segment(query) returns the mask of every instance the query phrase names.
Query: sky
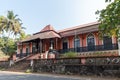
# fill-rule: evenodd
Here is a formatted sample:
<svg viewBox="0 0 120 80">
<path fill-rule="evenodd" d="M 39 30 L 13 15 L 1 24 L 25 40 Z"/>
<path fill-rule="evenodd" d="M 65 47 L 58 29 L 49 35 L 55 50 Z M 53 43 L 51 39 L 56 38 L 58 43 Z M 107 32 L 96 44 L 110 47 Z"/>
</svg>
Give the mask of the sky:
<svg viewBox="0 0 120 80">
<path fill-rule="evenodd" d="M 23 25 L 21 26 L 26 27 L 25 33 L 26 32 L 28 34 L 32 34 L 38 32 L 46 26 L 46 25 L 51 24 L 57 32 L 57 30 L 59 30 L 67 28 L 72 27 L 79 25 L 88 23 L 97 21 L 95 13 L 98 10 L 100 10 L 106 7 L 107 3 L 106 5 L 105 0 L 0 0 L 0 15 L 7 15 L 7 11 L 10 10 L 11 10 L 16 14 L 18 14 L 18 16 L 22 21 Z"/>
</svg>

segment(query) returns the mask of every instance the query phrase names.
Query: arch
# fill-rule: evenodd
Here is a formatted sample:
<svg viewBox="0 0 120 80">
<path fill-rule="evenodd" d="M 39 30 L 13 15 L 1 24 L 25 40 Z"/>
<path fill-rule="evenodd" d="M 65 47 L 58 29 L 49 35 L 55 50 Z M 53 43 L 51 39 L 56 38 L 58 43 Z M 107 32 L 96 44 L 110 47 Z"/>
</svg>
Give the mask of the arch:
<svg viewBox="0 0 120 80">
<path fill-rule="evenodd" d="M 88 51 L 92 51 L 95 50 L 95 38 L 93 34 L 91 32 L 89 35 L 88 33 L 87 40 L 87 47 Z"/>
<path fill-rule="evenodd" d="M 75 52 L 79 52 L 80 50 L 80 40 L 79 36 L 75 36 L 74 39 L 74 44 Z"/>
</svg>

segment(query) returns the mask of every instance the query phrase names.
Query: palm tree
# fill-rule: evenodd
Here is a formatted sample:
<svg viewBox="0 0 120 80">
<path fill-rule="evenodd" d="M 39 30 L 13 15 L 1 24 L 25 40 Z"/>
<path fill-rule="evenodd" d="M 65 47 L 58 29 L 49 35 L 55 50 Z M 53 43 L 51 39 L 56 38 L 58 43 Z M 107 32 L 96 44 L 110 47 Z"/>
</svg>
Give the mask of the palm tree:
<svg viewBox="0 0 120 80">
<path fill-rule="evenodd" d="M 3 33 L 6 27 L 7 21 L 6 17 L 2 16 L 0 16 L 0 33 Z"/>
<path fill-rule="evenodd" d="M 13 11 L 8 11 L 7 16 L 6 17 L 2 16 L 0 16 L 0 32 L 3 33 L 7 34 L 6 48 L 6 53 L 7 51 L 7 46 L 8 40 L 10 36 L 10 35 L 17 36 L 15 35 L 21 34 L 21 33 L 24 28 L 23 26 L 22 28 L 22 24 L 20 18 L 16 18 L 19 16 L 15 14 L 14 15 Z"/>
<path fill-rule="evenodd" d="M 23 40 L 30 37 L 32 35 L 28 34 L 24 33 L 26 32 L 21 32 L 21 34 L 19 40 Z"/>
<path fill-rule="evenodd" d="M 8 11 L 7 17 L 8 21 L 8 23 L 6 27 L 6 31 L 8 31 L 12 33 L 14 34 L 12 35 L 16 35 L 21 33 L 22 31 L 23 28 L 24 30 L 24 27 L 22 27 L 22 24 L 20 19 L 16 17 L 19 15 L 14 15 L 13 11 Z"/>
<path fill-rule="evenodd" d="M 16 36 L 16 35 L 21 33 L 23 31 L 21 30 L 25 28 L 21 26 L 23 25 L 22 24 L 20 18 L 17 18 L 18 15 L 16 15 L 12 12 L 14 11 L 8 11 L 7 16 L 8 17 L 0 16 L 0 30 L 1 32 L 5 32 L 8 33 L 8 38 L 10 34 L 12 34 Z"/>
</svg>

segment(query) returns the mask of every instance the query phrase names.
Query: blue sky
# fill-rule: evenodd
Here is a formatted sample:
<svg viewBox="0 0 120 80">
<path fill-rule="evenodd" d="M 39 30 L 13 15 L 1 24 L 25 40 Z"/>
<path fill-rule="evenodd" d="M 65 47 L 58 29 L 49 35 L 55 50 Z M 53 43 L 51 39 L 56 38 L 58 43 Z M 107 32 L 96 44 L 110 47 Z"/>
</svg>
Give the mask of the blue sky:
<svg viewBox="0 0 120 80">
<path fill-rule="evenodd" d="M 25 26 L 26 28 L 25 32 L 29 34 L 32 34 L 39 31 L 47 25 L 50 24 L 56 29 L 54 30 L 60 30 L 62 29 L 71 27 L 87 23 L 97 21 L 96 18 L 95 11 L 98 10 L 105 8 L 106 5 L 105 0 L 0 0 L 0 15 L 6 15 L 8 10 L 13 10 L 15 14 L 16 14 L 20 15 L 18 17 L 22 20 L 24 28 Z"/>
</svg>

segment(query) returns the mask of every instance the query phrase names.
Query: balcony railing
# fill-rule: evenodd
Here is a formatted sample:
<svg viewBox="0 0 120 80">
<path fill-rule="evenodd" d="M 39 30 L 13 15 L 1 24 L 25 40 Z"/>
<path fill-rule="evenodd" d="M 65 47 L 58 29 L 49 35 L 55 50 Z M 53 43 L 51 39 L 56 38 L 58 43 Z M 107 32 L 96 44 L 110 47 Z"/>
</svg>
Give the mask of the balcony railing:
<svg viewBox="0 0 120 80">
<path fill-rule="evenodd" d="M 83 52 L 94 51 L 98 51 L 111 50 L 117 50 L 118 48 L 118 44 L 113 44 L 109 45 L 98 45 L 92 46 L 80 47 L 74 48 L 64 49 L 58 50 L 59 53 L 63 53 L 71 51 L 74 52 Z"/>
<path fill-rule="evenodd" d="M 83 52 L 94 51 L 98 51 L 111 50 L 117 50 L 118 48 L 118 44 L 113 44 L 109 45 L 97 45 L 93 46 L 79 47 L 75 48 L 63 49 L 58 50 L 59 53 L 63 53 L 71 51 L 74 52 Z M 38 52 L 33 52 L 29 53 L 24 53 L 16 54 L 16 56 L 21 58 L 24 57 L 25 57 L 31 54 L 36 54 Z"/>
</svg>

